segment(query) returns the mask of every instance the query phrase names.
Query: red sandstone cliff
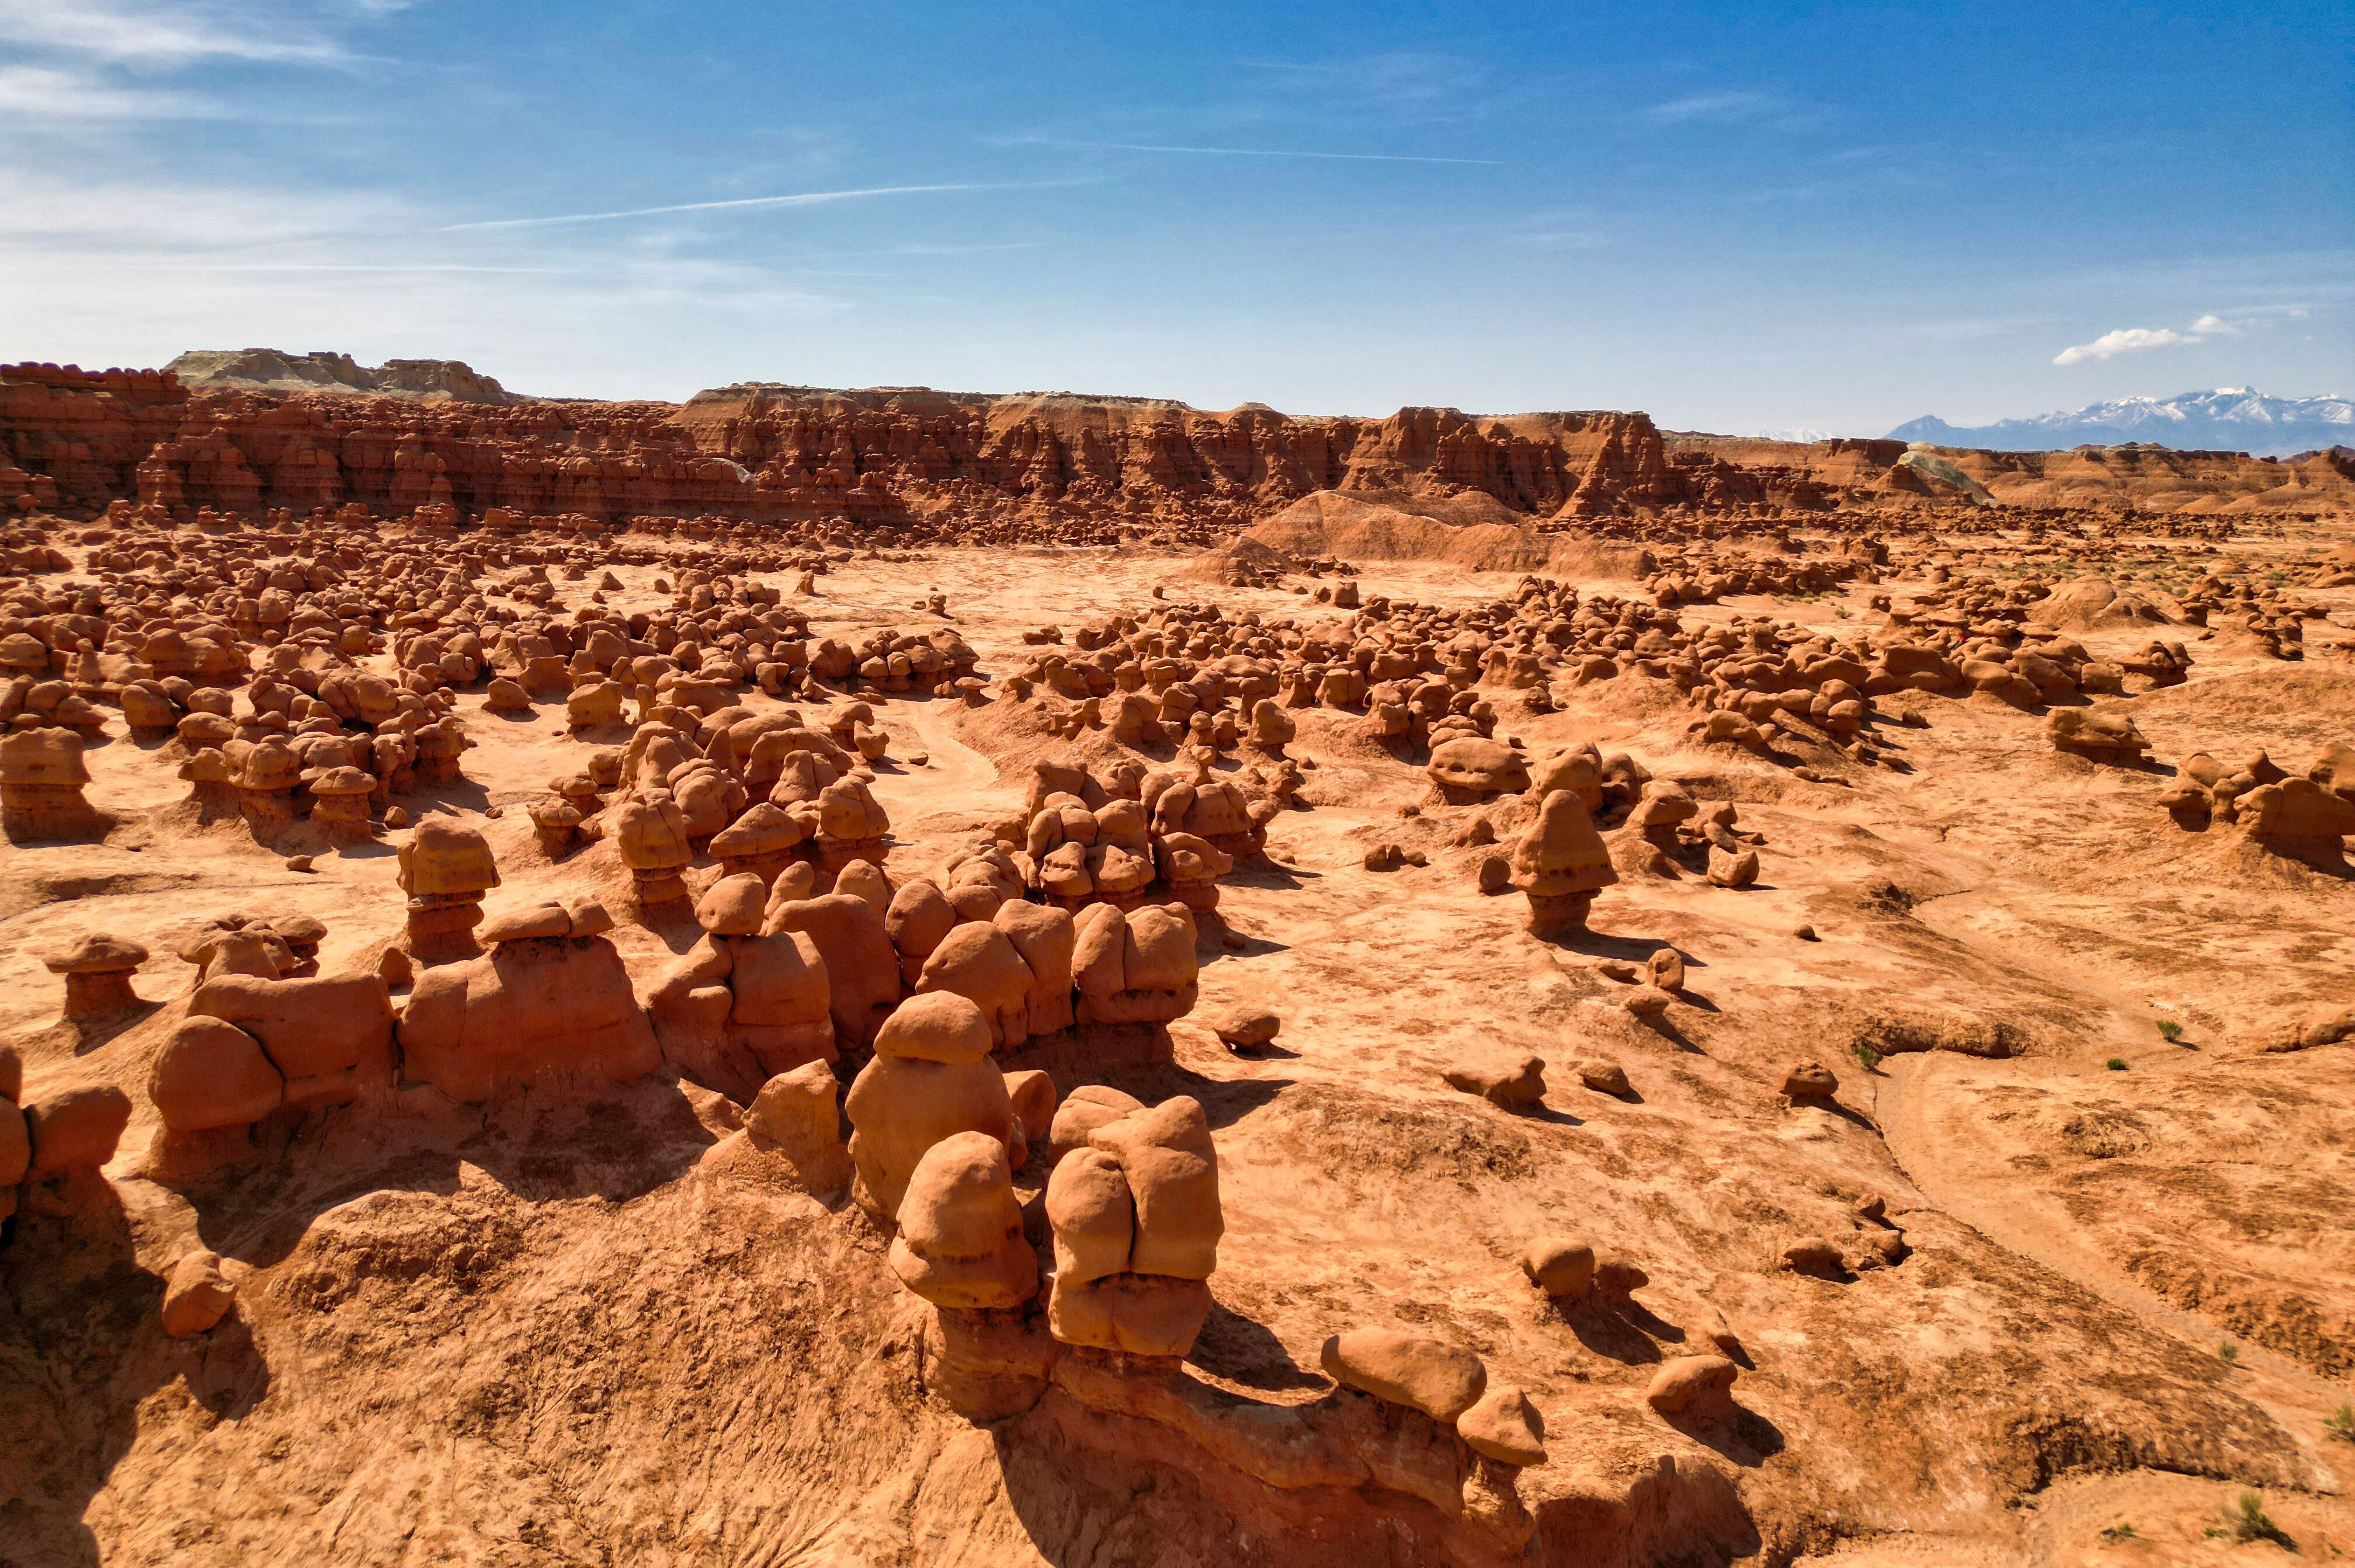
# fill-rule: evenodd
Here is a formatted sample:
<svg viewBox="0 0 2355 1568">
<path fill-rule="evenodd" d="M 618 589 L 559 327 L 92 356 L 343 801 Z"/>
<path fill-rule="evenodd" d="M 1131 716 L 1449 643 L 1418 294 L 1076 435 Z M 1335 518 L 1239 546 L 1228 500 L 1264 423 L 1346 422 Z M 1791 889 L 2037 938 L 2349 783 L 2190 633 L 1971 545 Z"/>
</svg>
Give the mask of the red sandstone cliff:
<svg viewBox="0 0 2355 1568">
<path fill-rule="evenodd" d="M 115 499 L 244 513 L 356 505 L 381 514 L 443 505 L 465 515 L 712 516 L 751 520 L 1034 519 L 1060 526 L 1178 518 L 1242 527 L 1316 491 L 1481 501 L 1521 519 L 1574 521 L 1664 507 L 1777 512 L 1918 497 L 1894 465 L 1905 448 L 1894 442 L 1792 443 L 1663 434 L 1645 413 L 1559 412 L 1480 418 L 1447 409 L 1407 408 L 1385 419 L 1295 418 L 1256 404 L 1214 412 L 1166 401 L 1051 394 L 967 395 L 904 388 L 841 391 L 754 384 L 707 390 L 684 404 L 530 400 L 488 403 L 314 392 L 187 389 L 170 373 L 25 365 L 0 368 L 0 505 L 89 514 Z M 1945 454 L 1999 499 L 2036 506 L 2135 505 L 2157 510 L 2349 509 L 2355 496 L 2345 464 L 2327 453 L 2295 466 L 2222 454 L 2125 448 L 2105 452 Z"/>
</svg>

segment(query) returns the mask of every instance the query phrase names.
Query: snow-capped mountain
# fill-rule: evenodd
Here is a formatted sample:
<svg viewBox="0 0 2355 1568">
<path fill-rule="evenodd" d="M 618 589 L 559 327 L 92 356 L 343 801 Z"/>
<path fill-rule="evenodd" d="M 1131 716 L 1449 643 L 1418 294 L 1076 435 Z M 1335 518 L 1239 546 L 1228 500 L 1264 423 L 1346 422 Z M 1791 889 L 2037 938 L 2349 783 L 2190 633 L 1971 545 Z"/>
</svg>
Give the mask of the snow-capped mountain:
<svg viewBox="0 0 2355 1568">
<path fill-rule="evenodd" d="M 2079 410 L 2004 421 L 1984 427 L 1954 427 L 1933 416 L 1913 420 L 1888 432 L 1891 438 L 1944 445 L 2022 451 L 2065 449 L 2082 444 L 2155 443 L 2175 449 L 2244 452 L 2254 455 L 2286 456 L 2339 444 L 2355 444 L 2355 401 L 2344 397 L 2274 398 L 2243 388 L 2225 388 L 2162 399 L 2134 397 L 2096 403 Z"/>
</svg>

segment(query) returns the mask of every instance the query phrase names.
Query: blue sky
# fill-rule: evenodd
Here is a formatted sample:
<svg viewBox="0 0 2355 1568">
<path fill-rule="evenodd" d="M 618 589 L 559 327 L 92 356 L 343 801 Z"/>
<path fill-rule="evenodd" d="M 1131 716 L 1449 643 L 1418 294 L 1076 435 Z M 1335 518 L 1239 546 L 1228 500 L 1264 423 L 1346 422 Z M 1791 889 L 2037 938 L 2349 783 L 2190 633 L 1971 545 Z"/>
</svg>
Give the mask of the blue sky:
<svg viewBox="0 0 2355 1568">
<path fill-rule="evenodd" d="M 2122 396 L 2239 384 L 2289 397 L 2355 390 L 2355 6 L 2336 3 L 1892 6 L 1284 5 L 908 6 L 571 0 L 0 0 L 0 357 L 146 366 L 190 347 L 340 348 L 360 357 L 454 357 L 532 393 L 676 398 L 730 380 L 1096 391 L 1380 415 L 1410 402 L 1476 411 L 1641 407 L 1675 429 L 1880 432 L 1923 412 L 1966 423 Z"/>
</svg>

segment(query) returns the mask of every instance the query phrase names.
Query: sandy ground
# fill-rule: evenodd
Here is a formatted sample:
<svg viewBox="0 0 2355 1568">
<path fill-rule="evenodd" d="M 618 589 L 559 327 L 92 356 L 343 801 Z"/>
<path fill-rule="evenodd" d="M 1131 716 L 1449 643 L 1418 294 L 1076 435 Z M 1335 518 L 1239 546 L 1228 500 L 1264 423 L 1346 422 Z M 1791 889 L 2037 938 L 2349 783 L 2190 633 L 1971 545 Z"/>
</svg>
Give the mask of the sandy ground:
<svg viewBox="0 0 2355 1568">
<path fill-rule="evenodd" d="M 1765 841 L 1757 887 L 1631 875 L 1598 901 L 1588 936 L 1550 944 L 1523 930 L 1518 899 L 1478 894 L 1459 808 L 1325 709 L 1299 712 L 1305 805 L 1273 825 L 1269 865 L 1231 878 L 1222 905 L 1240 944 L 1205 944 L 1199 1015 L 1249 999 L 1283 1014 L 1277 1045 L 1243 1057 L 1181 1021 L 1175 1065 L 1130 1088 L 1199 1097 L 1216 1129 L 1227 1223 L 1197 1375 L 1263 1403 L 1323 1398 L 1318 1343 L 1359 1324 L 1407 1326 L 1470 1345 L 1542 1409 L 1554 1463 L 1524 1477 L 1533 1502 L 1654 1455 L 1681 1456 L 1733 1477 L 1743 1520 L 1721 1553 L 1775 1563 L 2071 1564 L 2272 1562 L 2285 1547 L 2211 1533 L 2253 1492 L 2306 1560 L 2355 1549 L 2355 1448 L 2325 1432 L 2355 1375 L 2355 1069 L 2345 1046 L 2265 1055 L 2243 1043 L 2271 1023 L 2348 1001 L 2355 963 L 2355 884 L 2174 828 L 2156 802 L 2171 771 L 2098 768 L 2051 751 L 2040 719 L 1984 699 L 1883 699 L 1927 724 L 1880 731 L 1904 769 L 1858 769 L 1827 784 L 1686 748 L 1674 691 L 1633 677 L 1577 689 L 1557 714 L 1504 720 L 1535 752 L 1588 738 L 1738 808 Z M 270 1171 L 191 1197 L 140 1178 L 144 1106 L 116 1164 L 120 1236 L 96 1249 L 27 1221 L 0 1261 L 0 1445 L 24 1493 L 0 1505 L 0 1563 L 1153 1563 L 1231 1559 L 1188 1496 L 1060 1463 L 1022 1429 L 980 1433 L 923 1397 L 913 1368 L 916 1316 L 866 1221 L 718 1158 L 729 1109 L 664 1083 L 583 1108 L 522 1098 L 456 1122 L 317 1131 Z M 308 912 L 328 924 L 325 967 L 358 961 L 400 929 L 390 843 L 325 858 L 303 875 L 231 833 L 194 841 L 128 831 L 105 846 L 0 849 L 0 1036 L 23 1041 L 31 1090 L 81 1076 L 136 1086 L 190 979 L 175 934 L 211 913 Z M 1149 609 L 1152 587 L 1267 615 L 1333 615 L 1285 591 L 1210 588 L 1170 558 L 1041 549 L 850 563 L 807 602 L 816 634 L 929 622 L 916 606 L 935 589 L 989 672 L 1010 664 L 1023 629 Z M 1019 804 L 1032 754 L 985 709 L 870 697 L 894 741 L 876 790 L 893 819 L 892 872 L 918 873 Z M 2198 645 L 2191 683 L 2128 704 L 2160 757 L 2268 748 L 2287 765 L 2355 732 L 2355 665 L 2230 655 Z M 95 929 L 146 943 L 153 1018 L 80 1049 L 61 1032 L 41 954 Z M 483 713 L 470 694 L 466 784 L 410 805 L 467 815 L 527 800 L 580 762 L 557 706 L 520 720 Z M 1721 1435 L 1671 1430 L 1634 1399 L 1659 1360 L 1696 1347 L 1715 1314 L 1741 1339 L 1742 1421 Z M 1528 1286 L 1513 1259 L 1538 1232 L 1571 1232 L 1639 1262 L 1652 1279 L 1629 1310 L 1563 1311 Z M 199 1237 L 242 1275 L 237 1333 L 192 1349 L 154 1327 L 155 1275 Z M 1787 1242 L 1855 1231 L 1854 1204 L 1877 1195 L 1910 1249 L 1902 1263 L 1831 1280 L 1776 1269 Z M 170 764 L 120 738 L 91 752 L 93 803 L 133 817 L 182 794 Z M 1594 962 L 1667 946 L 1686 955 L 1689 988 L 1657 1028 L 1631 1019 Z M 549 867 L 511 810 L 486 826 L 512 892 L 613 886 L 610 850 Z M 1525 1051 L 1550 1063 L 1547 1105 L 1516 1115 L 1447 1088 L 1447 1064 Z M 1513 578 L 1375 562 L 1365 592 L 1468 604 L 1510 592 Z M 1689 622 L 1764 612 L 1830 628 L 1875 620 L 1857 592 L 1689 608 Z M 1861 1059 L 1859 1045 L 2001 1027 L 2025 1049 L 2001 1060 L 1936 1049 Z M 1792 1109 L 1774 1092 L 1782 1067 L 1810 1056 L 1839 1072 L 1837 1106 Z M 628 926 L 615 934 L 643 987 L 679 942 Z M 1580 1087 L 1578 1059 L 1616 1061 L 1634 1086 L 1623 1099 Z M 1429 866 L 1376 874 L 1363 853 L 1382 839 L 1426 851 Z M 623 608 L 662 608 L 649 569 L 623 570 Z M 2084 634 L 2096 652 L 2149 635 Z"/>
</svg>

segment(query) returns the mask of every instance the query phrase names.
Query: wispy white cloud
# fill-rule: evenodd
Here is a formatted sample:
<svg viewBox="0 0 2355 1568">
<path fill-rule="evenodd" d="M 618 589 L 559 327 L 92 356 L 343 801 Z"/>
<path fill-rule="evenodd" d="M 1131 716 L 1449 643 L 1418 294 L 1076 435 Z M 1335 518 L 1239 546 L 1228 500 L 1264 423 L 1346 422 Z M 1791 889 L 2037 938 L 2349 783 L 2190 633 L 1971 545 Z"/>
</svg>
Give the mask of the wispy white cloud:
<svg viewBox="0 0 2355 1568">
<path fill-rule="evenodd" d="M 0 34 L 16 47 L 68 51 L 110 61 L 144 66 L 175 66 L 211 58 L 262 62 L 344 63 L 352 58 L 336 35 L 336 24 L 402 9 L 406 0 L 329 0 L 323 4 L 273 3 L 270 0 L 0 0 Z"/>
<path fill-rule="evenodd" d="M 1910 317 L 1898 324 L 1893 336 L 1903 342 L 1954 347 L 2019 334 L 2051 325 L 2054 318 L 2046 313 L 2018 313 L 1966 317 Z"/>
<path fill-rule="evenodd" d="M 75 247 L 104 253 L 245 251 L 334 237 L 413 229 L 417 214 L 402 200 L 368 193 L 314 192 L 200 185 L 162 180 L 132 183 L 68 179 L 27 172 L 0 159 L 0 239 L 54 248 Z"/>
<path fill-rule="evenodd" d="M 653 357 L 683 335 L 749 356 L 781 334 L 908 293 L 894 278 L 850 285 L 799 277 L 762 259 L 676 253 L 671 237 L 642 228 L 446 234 L 434 232 L 430 210 L 396 193 L 225 185 L 159 177 L 80 181 L 32 174 L 0 159 L 0 319 L 11 323 L 19 356 L 86 363 L 160 364 L 183 348 L 265 343 L 346 347 L 371 363 L 388 355 L 468 357 L 477 363 L 523 367 L 517 384 L 534 384 L 529 366 L 572 364 L 546 347 L 570 334 L 592 358 L 621 340 Z M 576 367 L 546 375 L 548 389 L 585 390 Z M 621 374 L 616 388 L 642 391 L 645 382 Z"/>
<path fill-rule="evenodd" d="M 1675 124 L 1700 122 L 1731 122 L 1760 118 L 1781 107 L 1781 101 L 1768 94 L 1752 91 L 1731 91 L 1691 96 L 1652 106 L 1644 112 L 1646 117 L 1658 123 Z"/>
<path fill-rule="evenodd" d="M 912 242 L 890 246 L 889 253 L 896 255 L 919 256 L 942 256 L 1039 249 L 1044 247 L 1045 241 L 1028 241 L 959 243 Z"/>
<path fill-rule="evenodd" d="M 2065 347 L 2051 362 L 2063 367 L 2109 359 L 2120 355 L 2189 345 L 2203 340 L 2199 335 L 2180 333 L 2168 328 L 2151 329 L 2136 327 L 2113 330 L 2088 343 Z"/>
<path fill-rule="evenodd" d="M 1505 242 L 1539 251 L 1565 251 L 1595 249 L 1613 243 L 1612 226 L 1593 208 L 1583 207 L 1566 207 L 1536 210 L 1499 225 L 1497 230 Z"/>
<path fill-rule="evenodd" d="M 1482 72 L 1473 62 L 1444 53 L 1409 50 L 1386 52 L 1329 61 L 1240 60 L 1239 65 L 1295 87 L 1312 90 L 1324 97 L 1337 97 L 1398 111 L 1423 111 L 1465 95 L 1482 84 Z"/>
<path fill-rule="evenodd" d="M 1826 109 L 1780 92 L 1753 90 L 1732 90 L 1690 95 L 1650 106 L 1639 112 L 1641 119 L 1664 127 L 1760 125 L 1780 130 L 1799 130 L 1826 123 L 1832 117 Z"/>
<path fill-rule="evenodd" d="M 873 187 L 837 191 L 800 193 L 659 206 L 600 212 L 473 221 L 443 226 L 437 232 L 509 229 L 631 219 L 640 218 L 682 214 L 798 208 L 885 197 L 1037 187 L 1033 186 L 980 183 L 946 183 Z"/>
<path fill-rule="evenodd" d="M 1503 166 L 1498 160 L 1446 156 L 1342 153 L 1334 152 L 1152 144 L 1033 137 L 1007 138 L 1006 144 L 1053 146 L 1168 155 L 1491 166 Z"/>
<path fill-rule="evenodd" d="M 362 261 L 264 261 L 261 262 L 228 262 L 196 267 L 188 270 L 230 272 L 274 272 L 295 273 L 341 272 L 560 275 L 588 269 L 539 266 L 501 266 L 451 263 L 369 262 Z"/>
<path fill-rule="evenodd" d="M 2063 367 L 2105 360 L 2126 354 L 2195 345 L 2221 336 L 2237 336 L 2249 325 L 2268 317 L 2303 318 L 2307 313 L 2302 305 L 2285 305 L 2240 308 L 2224 315 L 2202 314 L 2185 329 L 2133 327 L 2114 330 L 2090 342 L 2064 348 L 2051 362 Z"/>
<path fill-rule="evenodd" d="M 22 129 L 37 129 L 63 123 L 224 118 L 227 109 L 211 100 L 171 91 L 123 86 L 83 72 L 23 65 L 0 67 L 0 114 L 23 116 Z"/>
</svg>

